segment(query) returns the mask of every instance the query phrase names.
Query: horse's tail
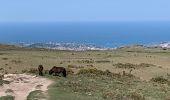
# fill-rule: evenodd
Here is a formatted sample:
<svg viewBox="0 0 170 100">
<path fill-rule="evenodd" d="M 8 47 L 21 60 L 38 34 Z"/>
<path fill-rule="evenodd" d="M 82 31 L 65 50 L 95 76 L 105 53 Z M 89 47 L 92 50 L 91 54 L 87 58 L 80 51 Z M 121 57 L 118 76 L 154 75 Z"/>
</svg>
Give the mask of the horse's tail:
<svg viewBox="0 0 170 100">
<path fill-rule="evenodd" d="M 64 67 L 63 72 L 63 76 L 66 77 L 66 69 Z"/>
</svg>

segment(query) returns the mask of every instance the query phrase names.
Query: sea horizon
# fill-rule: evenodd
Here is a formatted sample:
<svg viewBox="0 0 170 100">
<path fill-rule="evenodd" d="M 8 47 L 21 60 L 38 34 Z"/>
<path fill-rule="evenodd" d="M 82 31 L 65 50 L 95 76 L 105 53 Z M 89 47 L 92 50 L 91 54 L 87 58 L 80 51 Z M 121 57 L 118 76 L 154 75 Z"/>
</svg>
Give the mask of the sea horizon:
<svg viewBox="0 0 170 100">
<path fill-rule="evenodd" d="M 109 47 L 118 47 L 128 45 L 133 45 L 137 44 L 146 45 L 155 44 L 163 42 L 169 42 L 170 40 L 168 37 L 170 37 L 170 22 L 168 21 L 150 21 L 138 22 L 132 21 L 122 22 L 116 21 L 114 22 L 16 22 L 18 23 L 12 22 L 6 22 L 0 23 L 0 32 L 1 36 L 0 39 L 0 43 L 17 43 L 21 42 L 30 43 L 35 43 L 39 42 L 44 43 L 50 42 L 67 43 L 77 43 L 94 44 L 98 46 Z"/>
</svg>

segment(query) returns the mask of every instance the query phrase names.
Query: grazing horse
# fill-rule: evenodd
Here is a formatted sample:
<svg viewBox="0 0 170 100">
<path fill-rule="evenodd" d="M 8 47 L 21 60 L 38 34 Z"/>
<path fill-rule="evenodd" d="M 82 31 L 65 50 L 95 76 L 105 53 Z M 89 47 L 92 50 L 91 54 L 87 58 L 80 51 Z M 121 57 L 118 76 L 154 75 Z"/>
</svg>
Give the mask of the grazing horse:
<svg viewBox="0 0 170 100">
<path fill-rule="evenodd" d="M 59 75 L 61 72 L 63 76 L 66 77 L 66 69 L 63 67 L 58 67 L 54 66 L 50 71 L 49 69 L 49 75 L 53 75 L 52 74 L 55 73 L 54 75 L 59 76 Z"/>
<path fill-rule="evenodd" d="M 38 67 L 39 75 L 42 76 L 43 76 L 43 65 L 39 65 Z"/>
</svg>

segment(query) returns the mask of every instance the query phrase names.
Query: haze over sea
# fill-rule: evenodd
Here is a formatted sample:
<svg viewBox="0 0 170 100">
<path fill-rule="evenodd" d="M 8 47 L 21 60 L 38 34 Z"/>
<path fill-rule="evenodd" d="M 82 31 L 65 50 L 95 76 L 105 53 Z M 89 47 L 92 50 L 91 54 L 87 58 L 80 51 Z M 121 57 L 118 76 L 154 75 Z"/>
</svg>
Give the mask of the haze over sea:
<svg viewBox="0 0 170 100">
<path fill-rule="evenodd" d="M 64 43 L 68 42 L 83 43 L 93 43 L 99 46 L 110 47 L 115 47 L 124 45 L 139 44 L 151 44 L 158 43 L 166 41 L 170 41 L 170 22 L 166 21 L 167 22 L 161 21 L 148 21 L 140 22 L 134 21 L 118 22 L 114 21 L 116 22 L 36 22 L 32 23 L 30 22 L 14 23 L 3 22 L 5 23 L 0 23 L 0 43 L 24 42 L 60 42 Z"/>
</svg>

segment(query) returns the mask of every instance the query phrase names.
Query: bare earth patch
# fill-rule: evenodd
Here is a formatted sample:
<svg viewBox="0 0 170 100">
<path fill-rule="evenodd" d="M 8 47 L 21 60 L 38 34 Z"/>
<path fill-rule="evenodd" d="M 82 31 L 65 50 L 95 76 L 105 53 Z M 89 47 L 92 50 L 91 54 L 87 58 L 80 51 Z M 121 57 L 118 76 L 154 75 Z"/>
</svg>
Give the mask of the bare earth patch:
<svg viewBox="0 0 170 100">
<path fill-rule="evenodd" d="M 44 92 L 47 91 L 48 86 L 52 83 L 52 81 L 48 79 L 31 75 L 25 74 L 6 74 L 5 76 L 4 74 L 4 79 L 2 79 L 10 82 L 10 84 L 3 84 L 3 86 L 0 86 L 0 97 L 3 96 L 10 95 L 15 96 L 15 100 L 26 100 L 26 99 L 30 92 L 37 90 L 40 90 Z"/>
</svg>

